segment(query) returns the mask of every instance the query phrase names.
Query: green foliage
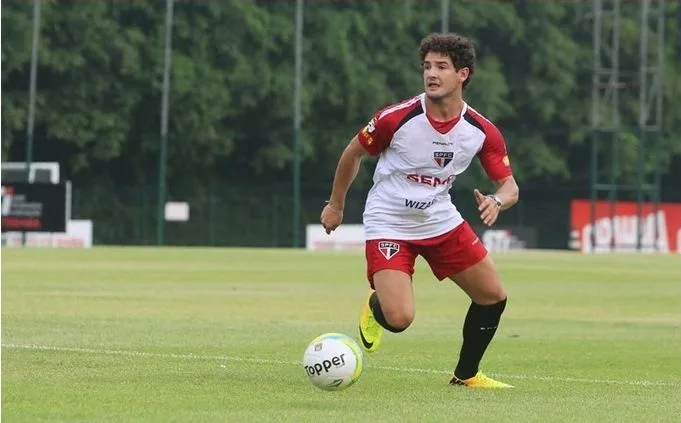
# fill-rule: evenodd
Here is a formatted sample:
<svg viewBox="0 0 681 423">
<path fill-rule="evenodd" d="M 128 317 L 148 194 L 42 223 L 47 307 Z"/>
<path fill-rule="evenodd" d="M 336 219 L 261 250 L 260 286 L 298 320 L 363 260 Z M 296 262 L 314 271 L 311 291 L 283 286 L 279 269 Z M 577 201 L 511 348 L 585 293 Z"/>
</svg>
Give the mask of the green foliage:
<svg viewBox="0 0 681 423">
<path fill-rule="evenodd" d="M 168 168 L 171 193 L 199 192 L 199 187 L 239 183 L 246 177 L 260 184 L 288 180 L 292 164 L 295 2 L 234 1 L 176 2 L 173 35 Z M 36 118 L 36 160 L 60 161 L 64 175 L 81 188 L 97 191 L 96 186 L 150 184 L 156 182 L 162 88 L 165 11 L 163 2 L 147 0 L 130 2 L 44 2 L 42 7 Z M 518 179 L 522 182 L 579 180 L 587 173 L 591 94 L 591 23 L 588 7 L 581 3 L 468 1 L 453 2 L 449 27 L 472 37 L 478 46 L 479 66 L 466 93 L 469 104 L 497 123 L 505 135 Z M 306 2 L 302 106 L 304 183 L 330 182 L 341 149 L 378 108 L 421 92 L 422 86 L 417 50 L 421 37 L 440 28 L 440 1 L 369 2 L 356 0 Z M 32 6 L 27 2 L 16 0 L 2 3 L 2 152 L 5 160 L 24 159 L 31 43 Z M 668 1 L 665 56 L 665 130 L 661 142 L 666 173 L 673 158 L 681 156 L 681 80 L 672 76 L 681 73 L 681 30 L 677 24 L 681 5 Z M 622 94 L 624 140 L 621 144 L 622 172 L 632 177 L 638 142 L 634 130 L 638 99 L 632 82 Z M 636 72 L 638 64 L 638 8 L 629 3 L 623 10 L 621 64 Z M 365 187 L 370 177 L 371 166 L 365 166 L 357 185 Z M 478 183 L 481 173 L 463 183 Z"/>
</svg>

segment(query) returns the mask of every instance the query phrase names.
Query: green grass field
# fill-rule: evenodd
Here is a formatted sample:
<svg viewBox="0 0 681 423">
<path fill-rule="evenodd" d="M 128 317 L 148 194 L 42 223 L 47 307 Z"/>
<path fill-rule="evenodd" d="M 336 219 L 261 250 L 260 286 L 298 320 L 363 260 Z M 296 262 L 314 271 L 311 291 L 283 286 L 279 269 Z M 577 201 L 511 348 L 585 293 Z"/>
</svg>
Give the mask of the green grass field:
<svg viewBox="0 0 681 423">
<path fill-rule="evenodd" d="M 5 422 L 259 422 L 389 421 L 438 422 L 457 420 L 483 422 L 681 422 L 681 257 L 670 255 L 582 255 L 575 253 L 539 252 L 495 254 L 510 299 L 500 328 L 481 366 L 487 373 L 516 386 L 514 390 L 474 390 L 447 385 L 459 351 L 461 326 L 469 302 L 452 283 L 437 282 L 420 259 L 415 276 L 417 315 L 413 326 L 401 334 L 386 334 L 381 350 L 367 357 L 367 368 L 357 384 L 342 392 L 324 392 L 311 386 L 299 361 L 308 342 L 323 332 L 342 332 L 355 337 L 357 317 L 366 293 L 363 254 L 276 250 L 214 249 L 95 248 L 90 250 L 2 249 L 2 417 Z"/>
</svg>

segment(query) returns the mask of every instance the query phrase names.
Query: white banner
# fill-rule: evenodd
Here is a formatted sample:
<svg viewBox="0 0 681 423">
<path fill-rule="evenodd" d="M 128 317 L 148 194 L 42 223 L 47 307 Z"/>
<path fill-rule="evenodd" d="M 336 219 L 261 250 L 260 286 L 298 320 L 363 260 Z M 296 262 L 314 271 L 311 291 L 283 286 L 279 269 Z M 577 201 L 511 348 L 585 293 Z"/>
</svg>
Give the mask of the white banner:
<svg viewBox="0 0 681 423">
<path fill-rule="evenodd" d="M 365 244 L 365 237 L 363 225 L 355 224 L 342 225 L 330 234 L 327 235 L 322 225 L 307 225 L 306 230 L 306 250 L 364 250 Z"/>
<path fill-rule="evenodd" d="M 330 234 L 327 235 L 322 225 L 307 225 L 306 232 L 306 250 L 364 250 L 365 246 L 365 237 L 363 225 L 357 224 L 342 225 Z M 489 252 L 506 252 L 510 250 L 515 250 L 528 248 L 526 239 L 520 239 L 510 228 L 502 229 L 494 229 L 482 228 L 475 229 L 476 233 L 482 232 L 481 240 Z M 532 234 L 533 229 L 526 230 L 528 236 Z"/>
<path fill-rule="evenodd" d="M 52 233 L 30 232 L 26 233 L 26 246 L 31 247 L 45 247 L 64 248 L 68 247 L 83 248 L 88 248 L 92 247 L 93 231 L 93 224 L 91 220 L 67 220 L 66 233 Z M 11 247 L 22 247 L 22 232 L 6 232 L 2 234 L 2 242 L 4 246 Z"/>
</svg>

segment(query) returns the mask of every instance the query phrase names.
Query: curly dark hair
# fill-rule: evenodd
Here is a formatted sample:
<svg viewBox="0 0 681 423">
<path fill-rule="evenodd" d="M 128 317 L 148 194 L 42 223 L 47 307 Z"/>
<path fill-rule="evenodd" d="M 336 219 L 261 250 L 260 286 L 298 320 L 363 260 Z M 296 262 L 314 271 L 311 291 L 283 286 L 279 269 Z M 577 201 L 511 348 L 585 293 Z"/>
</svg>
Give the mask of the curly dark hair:
<svg viewBox="0 0 681 423">
<path fill-rule="evenodd" d="M 472 40 L 464 36 L 454 33 L 431 33 L 422 40 L 419 49 L 421 61 L 423 62 L 427 53 L 434 52 L 449 56 L 456 70 L 466 67 L 469 69 L 469 76 L 462 84 L 464 89 L 470 81 L 475 70 L 476 56 L 474 45 Z"/>
</svg>

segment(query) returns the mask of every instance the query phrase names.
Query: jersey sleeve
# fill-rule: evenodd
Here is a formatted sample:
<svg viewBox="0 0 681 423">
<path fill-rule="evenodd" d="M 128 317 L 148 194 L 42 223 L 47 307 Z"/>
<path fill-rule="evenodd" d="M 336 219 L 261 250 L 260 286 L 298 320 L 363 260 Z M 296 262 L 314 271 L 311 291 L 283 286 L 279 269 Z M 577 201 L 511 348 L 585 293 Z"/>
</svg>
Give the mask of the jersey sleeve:
<svg viewBox="0 0 681 423">
<path fill-rule="evenodd" d="M 377 112 L 371 120 L 357 135 L 358 140 L 367 153 L 373 156 L 379 154 L 389 146 L 394 133 L 390 120 L 385 116 L 381 117 L 381 112 Z"/>
<path fill-rule="evenodd" d="M 486 173 L 491 180 L 497 181 L 512 175 L 512 170 L 505 143 L 503 136 L 497 127 L 493 125 L 489 125 L 486 129 L 486 137 L 478 156 L 483 167 Z"/>
</svg>

